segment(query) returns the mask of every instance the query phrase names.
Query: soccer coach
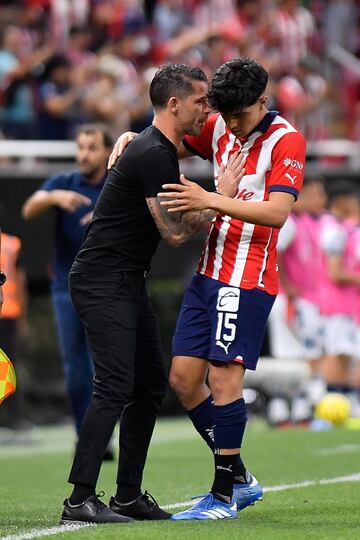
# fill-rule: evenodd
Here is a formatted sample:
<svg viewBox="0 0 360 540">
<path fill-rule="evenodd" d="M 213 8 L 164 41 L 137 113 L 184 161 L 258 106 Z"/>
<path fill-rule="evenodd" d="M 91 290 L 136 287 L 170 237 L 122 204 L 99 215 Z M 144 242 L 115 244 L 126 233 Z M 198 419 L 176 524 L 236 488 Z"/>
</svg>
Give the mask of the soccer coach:
<svg viewBox="0 0 360 540">
<path fill-rule="evenodd" d="M 95 208 L 94 215 L 83 244 L 72 267 L 69 280 L 72 299 L 86 329 L 95 365 L 94 391 L 92 400 L 81 427 L 78 446 L 69 478 L 74 487 L 71 497 L 65 500 L 61 523 L 86 522 L 100 523 L 129 521 L 133 519 L 168 519 L 170 515 L 159 507 L 153 499 L 141 492 L 142 474 L 156 418 L 166 387 L 167 380 L 158 327 L 146 290 L 146 275 L 161 237 L 174 246 L 181 244 L 200 228 L 202 220 L 208 220 L 208 212 L 176 216 L 163 210 L 157 197 L 162 184 L 180 180 L 177 149 L 185 134 L 199 134 L 204 126 L 209 112 L 206 75 L 198 68 L 171 64 L 158 69 L 150 86 L 150 96 L 155 113 L 152 125 L 143 131 L 121 156 L 110 173 Z M 103 456 L 117 421 L 120 417 L 120 450 L 116 494 L 110 500 L 110 507 L 101 502 L 95 491 Z"/>
</svg>

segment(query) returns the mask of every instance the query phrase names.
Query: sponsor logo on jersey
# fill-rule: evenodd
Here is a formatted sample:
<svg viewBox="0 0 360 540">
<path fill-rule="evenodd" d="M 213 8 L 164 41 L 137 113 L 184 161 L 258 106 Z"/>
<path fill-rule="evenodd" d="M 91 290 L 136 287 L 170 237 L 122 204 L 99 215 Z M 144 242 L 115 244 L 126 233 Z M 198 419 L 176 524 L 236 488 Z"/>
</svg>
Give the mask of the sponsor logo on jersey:
<svg viewBox="0 0 360 540">
<path fill-rule="evenodd" d="M 284 166 L 285 166 L 298 171 L 302 171 L 304 167 L 304 164 L 303 164 L 297 160 L 289 158 L 285 158 L 283 162 Z"/>
<path fill-rule="evenodd" d="M 239 193 L 238 191 L 237 199 L 241 199 L 245 201 L 250 199 L 254 196 L 254 192 L 253 191 L 249 191 L 245 188 L 243 188 Z"/>
</svg>

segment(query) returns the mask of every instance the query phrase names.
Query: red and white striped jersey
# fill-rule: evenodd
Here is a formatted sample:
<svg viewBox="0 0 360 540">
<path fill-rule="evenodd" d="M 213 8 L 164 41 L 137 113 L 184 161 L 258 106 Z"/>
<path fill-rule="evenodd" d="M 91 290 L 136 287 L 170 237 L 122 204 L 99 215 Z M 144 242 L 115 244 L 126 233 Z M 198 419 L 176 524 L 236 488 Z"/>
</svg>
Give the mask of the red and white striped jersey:
<svg viewBox="0 0 360 540">
<path fill-rule="evenodd" d="M 183 143 L 191 152 L 213 162 L 215 178 L 217 178 L 221 164 L 226 164 L 231 154 L 241 148 L 246 157 L 246 173 L 241 180 L 236 198 L 245 201 L 264 201 L 269 199 L 269 194 L 274 191 L 293 193 L 295 200 L 303 183 L 305 156 L 305 142 L 303 136 L 287 121 L 274 111 L 270 111 L 255 129 L 244 139 L 238 140 L 229 130 L 220 114 L 211 115 L 199 136 L 186 136 Z M 230 285 L 247 289 L 260 288 L 272 294 L 278 293 L 278 280 L 276 258 L 276 247 L 279 229 L 261 225 L 256 225 L 218 214 L 213 220 L 197 270 L 199 273 Z"/>
</svg>

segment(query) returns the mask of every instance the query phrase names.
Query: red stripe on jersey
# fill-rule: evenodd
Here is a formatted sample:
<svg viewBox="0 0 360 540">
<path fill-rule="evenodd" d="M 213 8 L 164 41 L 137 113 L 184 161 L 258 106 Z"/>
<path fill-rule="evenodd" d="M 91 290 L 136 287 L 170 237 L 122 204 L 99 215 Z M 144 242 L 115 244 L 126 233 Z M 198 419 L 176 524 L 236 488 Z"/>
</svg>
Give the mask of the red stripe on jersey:
<svg viewBox="0 0 360 540">
<path fill-rule="evenodd" d="M 246 174 L 255 174 L 257 168 L 259 156 L 262 149 L 262 143 L 272 135 L 276 131 L 281 127 L 286 127 L 282 124 L 276 124 L 278 125 L 273 125 L 268 128 L 267 131 L 258 138 L 250 149 L 246 162 Z"/>
<path fill-rule="evenodd" d="M 239 220 L 231 219 L 229 228 L 225 239 L 224 246 L 222 261 L 222 265 L 219 274 L 219 281 L 227 283 L 230 281 L 234 268 L 240 239 L 244 224 L 245 223 Z"/>
</svg>

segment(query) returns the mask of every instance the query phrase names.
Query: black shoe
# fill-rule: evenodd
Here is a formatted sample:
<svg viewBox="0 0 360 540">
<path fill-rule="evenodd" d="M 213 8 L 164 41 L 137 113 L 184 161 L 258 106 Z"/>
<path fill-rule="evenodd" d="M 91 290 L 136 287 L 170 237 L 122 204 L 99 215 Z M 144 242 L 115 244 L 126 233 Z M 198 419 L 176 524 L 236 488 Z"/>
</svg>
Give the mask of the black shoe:
<svg viewBox="0 0 360 540">
<path fill-rule="evenodd" d="M 60 524 L 63 525 L 78 523 L 119 523 L 132 522 L 131 517 L 120 515 L 119 511 L 116 513 L 111 509 L 99 500 L 99 497 L 103 496 L 105 492 L 101 492 L 97 495 L 93 495 L 89 497 L 82 503 L 78 505 L 71 505 L 68 498 L 64 502 L 64 509 L 61 517 Z"/>
<path fill-rule="evenodd" d="M 166 520 L 171 518 L 171 514 L 160 508 L 155 499 L 145 490 L 145 493 L 140 495 L 137 499 L 128 503 L 120 503 L 112 496 L 109 503 L 110 508 L 115 512 L 125 516 L 128 516 L 136 520 Z"/>
</svg>

